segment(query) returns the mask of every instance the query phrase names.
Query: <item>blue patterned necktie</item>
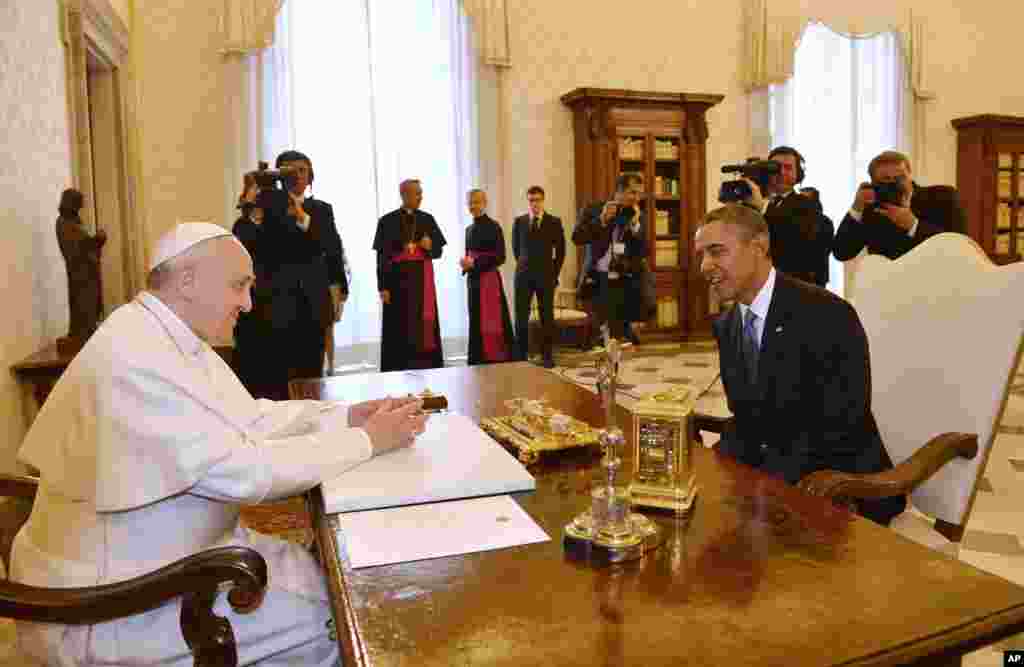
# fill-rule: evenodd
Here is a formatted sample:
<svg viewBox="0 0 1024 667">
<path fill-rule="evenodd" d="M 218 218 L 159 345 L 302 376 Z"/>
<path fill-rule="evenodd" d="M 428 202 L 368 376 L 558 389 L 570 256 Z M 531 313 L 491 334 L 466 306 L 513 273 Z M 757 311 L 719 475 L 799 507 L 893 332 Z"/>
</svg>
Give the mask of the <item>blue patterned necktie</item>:
<svg viewBox="0 0 1024 667">
<path fill-rule="evenodd" d="M 742 338 L 742 352 L 744 364 L 746 368 L 748 380 L 751 385 L 756 385 L 758 380 L 758 372 L 759 346 L 755 324 L 758 317 L 756 313 L 748 307 L 744 316 Z"/>
</svg>

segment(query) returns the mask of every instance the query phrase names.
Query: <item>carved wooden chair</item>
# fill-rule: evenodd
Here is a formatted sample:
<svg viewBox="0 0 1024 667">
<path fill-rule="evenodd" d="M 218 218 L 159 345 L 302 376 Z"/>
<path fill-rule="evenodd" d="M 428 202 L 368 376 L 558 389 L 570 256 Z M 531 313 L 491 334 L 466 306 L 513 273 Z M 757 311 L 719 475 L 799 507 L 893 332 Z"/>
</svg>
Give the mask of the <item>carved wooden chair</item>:
<svg viewBox="0 0 1024 667">
<path fill-rule="evenodd" d="M 181 628 L 183 636 L 194 656 L 196 666 L 238 665 L 238 658 L 234 636 L 229 621 L 214 614 L 212 606 L 223 584 L 230 585 L 228 599 L 236 613 L 246 613 L 255 610 L 261 602 L 268 580 L 266 563 L 260 553 L 245 547 L 232 546 L 213 549 L 179 560 L 151 573 L 119 583 L 85 588 L 41 588 L 10 582 L 4 572 L 0 580 L 0 619 L 71 624 L 95 624 L 146 612 L 182 596 Z M 0 546 L 5 563 L 8 559 L 12 536 L 27 517 L 38 486 L 38 478 L 0 474 L 0 496 L 6 497 L 2 513 L 7 520 Z M 14 647 L 6 647 L 10 665 L 26 667 L 33 663 L 19 655 Z"/>
<path fill-rule="evenodd" d="M 1020 357 L 1024 326 L 1024 313 L 1015 303 L 1024 290 L 1024 263 L 996 267 L 973 240 L 960 234 L 938 234 L 895 262 L 877 254 L 865 257 L 858 271 L 856 295 L 852 301 L 864 326 L 869 343 L 872 377 L 872 409 L 894 468 L 884 473 L 860 475 L 820 470 L 799 483 L 807 492 L 843 502 L 856 498 L 871 499 L 909 493 L 911 507 L 892 522 L 893 529 L 918 542 L 955 556 L 967 522 L 977 489 Z M 694 427 L 721 433 L 723 420 L 698 415 Z"/>
<path fill-rule="evenodd" d="M 828 470 L 813 474 L 800 483 L 807 491 L 835 498 L 876 498 L 909 493 L 911 508 L 893 522 L 892 528 L 912 539 L 954 555 L 961 540 L 1021 356 L 1024 314 L 1015 304 L 1024 290 L 1024 264 L 996 266 L 973 240 L 963 234 L 938 234 L 894 262 L 877 254 L 865 257 L 859 269 L 854 304 L 868 336 L 872 375 L 872 407 L 885 446 L 896 467 L 889 472 L 858 476 Z M 933 522 L 934 532 L 918 530 L 924 517 Z"/>
</svg>

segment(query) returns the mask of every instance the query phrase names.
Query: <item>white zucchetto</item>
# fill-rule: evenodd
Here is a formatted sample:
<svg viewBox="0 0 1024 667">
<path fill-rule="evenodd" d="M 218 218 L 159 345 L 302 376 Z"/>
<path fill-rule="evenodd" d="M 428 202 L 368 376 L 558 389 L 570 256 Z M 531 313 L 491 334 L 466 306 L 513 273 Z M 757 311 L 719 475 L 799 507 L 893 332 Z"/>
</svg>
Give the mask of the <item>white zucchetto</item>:
<svg viewBox="0 0 1024 667">
<path fill-rule="evenodd" d="M 219 225 L 207 222 L 183 222 L 178 224 L 159 238 L 155 245 L 147 270 L 150 271 L 166 261 L 181 254 L 190 248 L 204 241 L 223 236 L 233 236 L 231 231 Z"/>
</svg>

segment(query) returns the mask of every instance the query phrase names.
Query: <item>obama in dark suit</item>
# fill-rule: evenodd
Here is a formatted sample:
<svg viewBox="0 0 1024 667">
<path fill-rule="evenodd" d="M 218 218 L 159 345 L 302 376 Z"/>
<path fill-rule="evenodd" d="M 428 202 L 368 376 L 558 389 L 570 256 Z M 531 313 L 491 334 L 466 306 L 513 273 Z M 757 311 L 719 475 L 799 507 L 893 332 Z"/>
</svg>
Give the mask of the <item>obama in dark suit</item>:
<svg viewBox="0 0 1024 667">
<path fill-rule="evenodd" d="M 714 333 L 718 343 L 722 378 L 732 416 L 723 434 L 717 451 L 794 484 L 813 472 L 829 469 L 852 473 L 873 473 L 892 468 L 871 410 L 871 379 L 867 338 L 855 310 L 848 303 L 825 290 L 777 271 L 771 262 L 769 230 L 762 215 L 747 206 L 732 204 L 710 211 L 696 234 L 695 246 L 702 274 L 721 298 L 737 304 L 715 322 Z M 906 508 L 904 495 L 878 500 L 858 501 L 857 508 L 863 516 L 884 525 Z"/>
</svg>

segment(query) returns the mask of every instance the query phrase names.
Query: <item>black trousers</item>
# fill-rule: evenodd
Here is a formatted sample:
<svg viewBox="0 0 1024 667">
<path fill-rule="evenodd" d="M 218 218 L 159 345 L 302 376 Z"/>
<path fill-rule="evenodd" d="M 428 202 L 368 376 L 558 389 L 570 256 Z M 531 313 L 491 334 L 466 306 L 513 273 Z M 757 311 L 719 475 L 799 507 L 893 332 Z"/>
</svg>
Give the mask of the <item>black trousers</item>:
<svg viewBox="0 0 1024 667">
<path fill-rule="evenodd" d="M 594 323 L 593 330 L 595 336 L 600 336 L 600 327 L 607 322 L 612 338 L 622 339 L 631 332 L 630 322 L 627 317 L 627 279 L 623 277 L 609 281 L 607 272 L 594 272 L 595 282 L 592 305 L 593 304 Z"/>
<path fill-rule="evenodd" d="M 515 298 L 516 340 L 518 347 L 517 360 L 524 360 L 528 359 L 529 343 L 529 324 L 532 299 L 536 295 L 538 303 L 541 326 L 541 340 L 544 359 L 551 359 L 555 331 L 554 324 L 554 279 L 548 276 L 538 276 L 526 271 L 516 273 L 514 282 Z"/>
</svg>

